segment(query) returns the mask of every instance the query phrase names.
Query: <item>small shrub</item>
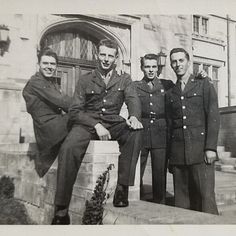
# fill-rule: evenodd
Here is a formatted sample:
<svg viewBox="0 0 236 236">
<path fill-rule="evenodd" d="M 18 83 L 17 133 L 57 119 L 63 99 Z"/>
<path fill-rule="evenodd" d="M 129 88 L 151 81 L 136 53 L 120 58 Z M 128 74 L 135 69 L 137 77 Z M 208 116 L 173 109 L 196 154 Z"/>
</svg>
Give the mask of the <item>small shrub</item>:
<svg viewBox="0 0 236 236">
<path fill-rule="evenodd" d="M 114 166 L 115 165 L 111 164 L 107 167 L 107 170 L 101 174 L 98 178 L 96 182 L 97 183 L 93 192 L 93 194 L 90 200 L 86 200 L 85 206 L 85 210 L 83 215 L 82 222 L 83 225 L 93 225 L 102 224 L 104 208 L 106 201 L 109 198 L 110 194 L 107 194 L 106 191 L 110 178 L 110 171 Z"/>
<path fill-rule="evenodd" d="M 13 178 L 11 178 L 7 176 L 2 176 L 0 179 L 0 198 L 7 198 L 5 199 L 13 198 L 14 196 L 15 187 L 13 182 Z"/>
</svg>

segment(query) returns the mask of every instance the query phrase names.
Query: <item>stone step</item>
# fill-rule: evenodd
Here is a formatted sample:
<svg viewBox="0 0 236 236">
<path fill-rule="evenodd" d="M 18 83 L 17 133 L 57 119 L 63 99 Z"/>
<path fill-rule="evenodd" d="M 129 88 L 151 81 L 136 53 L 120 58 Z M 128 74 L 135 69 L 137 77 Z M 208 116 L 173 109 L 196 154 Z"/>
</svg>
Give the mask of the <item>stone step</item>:
<svg viewBox="0 0 236 236">
<path fill-rule="evenodd" d="M 169 206 L 158 204 L 154 204 L 149 202 L 143 201 L 134 201 L 129 203 L 129 207 L 123 208 L 116 208 L 110 203 L 105 206 L 103 224 L 115 224 L 119 225 L 122 224 L 126 225 L 135 224 L 151 224 L 155 225 L 160 224 L 236 224 L 236 218 L 232 218 L 228 217 L 220 216 L 188 210 Z"/>
<path fill-rule="evenodd" d="M 217 146 L 217 151 L 220 152 L 224 152 L 225 150 L 225 146 Z"/>
<path fill-rule="evenodd" d="M 231 165 L 235 166 L 236 162 L 236 158 L 232 157 L 223 157 L 221 158 L 220 158 L 219 162 L 226 165 Z"/>
<path fill-rule="evenodd" d="M 236 215 L 236 204 L 231 204 L 233 205 L 224 205 L 218 206 L 218 210 L 220 215 L 226 217 L 234 217 L 235 219 Z"/>
<path fill-rule="evenodd" d="M 231 157 L 231 152 L 218 152 L 218 155 L 220 159 L 224 158 L 228 158 Z"/>
</svg>

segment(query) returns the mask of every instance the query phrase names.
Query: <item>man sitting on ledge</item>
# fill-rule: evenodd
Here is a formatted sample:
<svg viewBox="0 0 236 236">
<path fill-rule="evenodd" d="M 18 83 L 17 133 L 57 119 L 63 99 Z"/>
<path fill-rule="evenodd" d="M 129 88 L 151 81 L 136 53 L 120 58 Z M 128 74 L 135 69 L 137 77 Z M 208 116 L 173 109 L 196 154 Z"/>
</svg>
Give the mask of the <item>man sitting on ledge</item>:
<svg viewBox="0 0 236 236">
<path fill-rule="evenodd" d="M 141 137 L 140 132 L 142 125 L 139 120 L 141 113 L 141 105 L 130 76 L 127 74 L 118 75 L 115 69 L 116 61 L 118 57 L 118 47 L 116 43 L 107 39 L 102 39 L 97 47 L 97 59 L 98 65 L 96 70 L 80 77 L 75 90 L 73 103 L 69 110 L 70 124 L 72 128 L 64 142 L 60 150 L 58 160 L 57 185 L 55 199 L 55 213 L 52 224 L 70 224 L 70 219 L 68 213 L 69 206 L 76 177 L 87 148 L 91 139 L 110 140 L 117 140 L 120 148 L 120 154 L 118 162 L 118 180 L 113 202 L 114 207 L 124 207 L 128 206 L 128 185 L 134 186 L 135 170 L 140 150 L 140 141 Z M 127 104 L 129 113 L 129 117 L 127 121 L 119 115 L 123 102 Z"/>
<path fill-rule="evenodd" d="M 45 48 L 40 52 L 38 56 L 39 68 L 39 72 L 38 72 L 30 78 L 23 90 L 23 96 L 26 102 L 27 112 L 31 114 L 33 122 L 35 138 L 38 146 L 39 158 L 35 160 L 35 168 L 39 176 L 42 177 L 45 175 L 57 156 L 61 144 L 68 133 L 67 125 L 68 119 L 68 115 L 67 113 L 72 101 L 72 98 L 62 93 L 54 75 L 56 71 L 58 61 L 57 54 L 49 48 Z"/>
</svg>

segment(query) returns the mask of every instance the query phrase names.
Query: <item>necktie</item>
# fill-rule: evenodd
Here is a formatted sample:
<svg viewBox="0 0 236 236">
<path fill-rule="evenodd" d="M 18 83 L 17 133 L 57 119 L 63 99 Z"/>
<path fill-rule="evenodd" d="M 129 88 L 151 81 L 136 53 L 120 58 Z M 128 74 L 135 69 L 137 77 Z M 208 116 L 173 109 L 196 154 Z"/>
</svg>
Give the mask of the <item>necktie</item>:
<svg viewBox="0 0 236 236">
<path fill-rule="evenodd" d="M 178 86 L 181 90 L 182 92 L 184 90 L 185 86 L 185 82 L 180 79 L 178 81 Z"/>
<path fill-rule="evenodd" d="M 152 90 L 153 88 L 153 83 L 154 82 L 150 81 L 148 83 L 149 88 Z"/>
</svg>

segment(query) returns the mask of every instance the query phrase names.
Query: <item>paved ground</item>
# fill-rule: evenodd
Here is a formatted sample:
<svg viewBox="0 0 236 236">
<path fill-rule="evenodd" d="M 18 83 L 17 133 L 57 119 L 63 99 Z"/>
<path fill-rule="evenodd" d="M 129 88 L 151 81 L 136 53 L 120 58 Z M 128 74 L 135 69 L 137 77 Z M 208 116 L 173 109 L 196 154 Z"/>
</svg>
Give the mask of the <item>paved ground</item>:
<svg viewBox="0 0 236 236">
<path fill-rule="evenodd" d="M 232 173 L 227 173 L 220 171 L 216 171 L 215 174 L 215 181 L 216 183 L 215 188 L 217 204 L 219 208 L 219 211 L 226 211 L 228 212 L 232 210 L 235 214 L 236 217 L 236 174 Z M 151 172 L 150 167 L 147 167 L 147 171 L 145 171 L 144 180 L 144 186 L 145 194 L 144 199 L 150 201 L 151 201 L 152 197 L 151 182 Z M 167 175 L 167 204 L 169 205 L 173 205 L 173 194 L 174 196 L 173 187 L 173 178 L 172 176 L 169 172 Z"/>
</svg>

